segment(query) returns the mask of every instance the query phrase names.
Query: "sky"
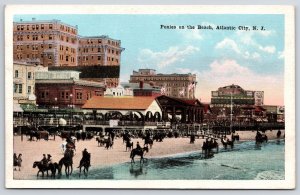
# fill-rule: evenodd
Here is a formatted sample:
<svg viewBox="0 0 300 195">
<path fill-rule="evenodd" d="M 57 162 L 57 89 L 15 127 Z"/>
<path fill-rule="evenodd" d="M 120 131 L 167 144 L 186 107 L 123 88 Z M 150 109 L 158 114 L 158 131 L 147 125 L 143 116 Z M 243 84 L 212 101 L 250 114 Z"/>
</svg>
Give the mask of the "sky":
<svg viewBox="0 0 300 195">
<path fill-rule="evenodd" d="M 284 105 L 284 16 L 268 14 L 241 14 L 237 15 L 225 14 L 185 14 L 179 15 L 173 14 L 141 15 L 125 14 L 121 15 L 103 14 L 96 15 L 14 15 L 14 21 L 30 21 L 33 17 L 37 20 L 48 20 L 57 19 L 74 26 L 78 24 L 78 34 L 84 36 L 107 35 L 114 39 L 121 40 L 121 46 L 125 49 L 122 53 L 120 78 L 122 82 L 128 82 L 131 72 L 140 68 L 147 68 L 156 69 L 157 73 L 189 73 L 196 74 L 197 78 L 196 93 L 195 97 L 204 102 L 210 102 L 211 92 L 227 85 L 236 84 L 247 90 L 264 91 L 264 103 L 268 105 Z M 216 30 L 217 26 L 234 26 L 237 30 Z M 213 29 L 197 29 L 198 25 L 206 26 L 210 25 Z M 169 25 L 176 26 L 176 29 L 169 29 L 161 28 L 161 25 L 167 26 Z M 188 25 L 196 27 L 195 29 L 187 29 Z M 257 26 L 258 30 L 252 30 L 253 26 Z M 184 29 L 179 29 L 179 26 L 184 26 Z M 237 28 L 242 25 L 241 31 Z M 243 28 L 248 26 L 250 30 Z"/>
</svg>

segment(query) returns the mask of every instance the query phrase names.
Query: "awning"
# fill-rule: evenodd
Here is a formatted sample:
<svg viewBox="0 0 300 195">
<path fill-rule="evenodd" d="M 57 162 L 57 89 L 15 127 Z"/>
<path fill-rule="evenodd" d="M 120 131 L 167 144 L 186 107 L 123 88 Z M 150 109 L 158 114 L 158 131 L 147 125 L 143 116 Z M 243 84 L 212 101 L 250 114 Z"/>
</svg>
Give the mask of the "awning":
<svg viewBox="0 0 300 195">
<path fill-rule="evenodd" d="M 22 112 L 25 111 L 21 108 L 20 104 L 16 103 L 14 103 L 13 106 L 13 112 Z"/>
</svg>

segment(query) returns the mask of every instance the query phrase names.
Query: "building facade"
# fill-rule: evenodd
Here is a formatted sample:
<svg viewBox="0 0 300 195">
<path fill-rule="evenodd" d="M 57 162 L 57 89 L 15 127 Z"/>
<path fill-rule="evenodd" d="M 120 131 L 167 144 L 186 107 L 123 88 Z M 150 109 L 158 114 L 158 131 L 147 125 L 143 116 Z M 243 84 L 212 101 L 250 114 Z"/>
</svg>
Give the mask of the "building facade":
<svg viewBox="0 0 300 195">
<path fill-rule="evenodd" d="M 196 79 L 196 75 L 194 74 L 175 74 L 177 73 L 171 74 L 157 74 L 155 70 L 153 69 L 139 69 L 139 71 L 133 71 L 133 75 L 130 75 L 130 79 L 129 82 L 132 83 L 138 83 L 141 81 L 150 84 L 150 85 L 159 87 L 161 90 L 161 94 L 172 97 L 190 99 L 194 99 L 195 97 Z"/>
<path fill-rule="evenodd" d="M 32 21 L 24 21 L 14 22 L 13 27 L 13 57 L 15 61 L 22 61 L 33 64 L 40 64 L 49 67 L 71 67 L 84 66 L 93 70 L 95 66 L 102 66 L 109 67 L 113 66 L 120 67 L 121 61 L 121 53 L 125 49 L 121 47 L 121 41 L 113 39 L 107 36 L 82 36 L 78 35 L 78 27 L 63 23 L 59 20 L 51 20 L 43 21 L 33 18 Z M 105 81 L 109 87 L 116 87 L 119 83 L 119 71 L 117 77 L 108 74 L 104 77 L 94 77 L 96 76 L 87 77 L 86 80 L 97 81 Z"/>
<path fill-rule="evenodd" d="M 149 84 L 145 83 L 142 81 L 138 82 L 140 83 L 121 83 L 121 84 L 124 88 L 124 89 L 128 91 L 132 91 L 134 97 L 135 96 L 148 96 L 157 97 L 161 95 L 161 89 L 158 87 L 153 86 Z"/>
<path fill-rule="evenodd" d="M 14 22 L 13 27 L 13 54 L 14 60 L 23 61 L 33 64 L 40 64 L 44 66 L 77 66 L 78 31 L 77 26 L 72 26 L 68 24 L 63 23 L 58 20 L 38 21 L 33 18 L 32 21 L 26 21 Z"/>
<path fill-rule="evenodd" d="M 103 96 L 104 94 L 105 88 L 103 83 L 95 82 L 84 81 L 79 79 L 79 72 L 71 71 L 50 71 L 48 72 L 36 72 L 36 80 L 35 87 L 37 99 L 37 103 L 40 107 L 51 108 L 55 107 L 60 108 L 79 108 L 86 103 L 86 101 L 95 96 Z"/>
<path fill-rule="evenodd" d="M 262 91 L 255 91 L 245 90 L 239 86 L 237 85 L 232 84 L 232 85 L 221 87 L 216 91 L 212 91 L 211 94 L 211 107 L 231 107 L 231 104 L 240 106 L 245 105 L 249 105 L 262 106 L 264 101 L 264 92 Z"/>
<path fill-rule="evenodd" d="M 121 48 L 121 41 L 119 40 L 112 39 L 107 36 L 90 36 L 88 37 L 79 37 L 78 58 L 78 65 L 81 66 L 92 66 L 96 65 L 101 66 L 119 66 L 121 61 L 121 52 L 125 49 Z"/>
<path fill-rule="evenodd" d="M 23 62 L 19 62 L 18 64 L 17 62 L 13 64 L 13 95 L 14 103 L 17 104 L 34 104 L 36 103 L 35 90 L 35 74 L 36 70 L 40 69 L 41 67 L 32 64 L 28 64 Z"/>
</svg>

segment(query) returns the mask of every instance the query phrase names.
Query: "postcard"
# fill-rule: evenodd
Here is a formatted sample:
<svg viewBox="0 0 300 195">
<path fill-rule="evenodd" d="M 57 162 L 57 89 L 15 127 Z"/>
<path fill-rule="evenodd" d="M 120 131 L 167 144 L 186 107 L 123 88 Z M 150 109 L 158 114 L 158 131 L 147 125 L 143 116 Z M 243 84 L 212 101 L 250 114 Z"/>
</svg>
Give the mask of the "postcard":
<svg viewBox="0 0 300 195">
<path fill-rule="evenodd" d="M 58 188 L 171 189 L 295 189 L 295 26 L 293 6 L 183 5 L 153 5 L 149 6 L 133 5 L 7 5 L 5 11 L 5 82 L 6 188 Z"/>
</svg>

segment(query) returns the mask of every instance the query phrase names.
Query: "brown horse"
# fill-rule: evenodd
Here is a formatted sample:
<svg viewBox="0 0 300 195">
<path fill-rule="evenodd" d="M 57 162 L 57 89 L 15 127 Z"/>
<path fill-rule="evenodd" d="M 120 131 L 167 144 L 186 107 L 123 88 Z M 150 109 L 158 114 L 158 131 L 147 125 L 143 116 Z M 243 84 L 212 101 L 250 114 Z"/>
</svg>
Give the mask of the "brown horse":
<svg viewBox="0 0 300 195">
<path fill-rule="evenodd" d="M 58 173 L 61 177 L 61 171 L 63 164 L 65 167 L 65 172 L 67 177 L 72 174 L 73 168 L 73 161 L 74 151 L 68 148 L 66 149 L 68 150 L 66 150 L 63 158 L 61 158 L 58 164 L 59 166 Z"/>
<path fill-rule="evenodd" d="M 56 169 L 59 169 L 59 165 L 57 163 L 53 163 L 45 164 L 40 161 L 35 161 L 33 164 L 33 168 L 34 168 L 38 167 L 37 178 L 39 175 L 39 173 L 42 173 L 42 177 L 44 177 L 44 172 L 46 172 L 48 178 L 49 175 L 48 172 L 50 169 L 51 173 L 51 177 L 53 177 L 54 178 L 56 173 Z"/>
<path fill-rule="evenodd" d="M 134 158 L 137 154 L 139 156 L 141 157 L 140 161 L 141 162 L 139 163 L 144 162 L 144 158 L 143 155 L 144 157 L 144 152 L 148 152 L 149 150 L 147 146 L 144 147 L 140 149 L 135 148 L 135 149 L 132 150 L 130 156 L 131 160 L 131 164 L 132 162 L 135 163 Z"/>
</svg>

